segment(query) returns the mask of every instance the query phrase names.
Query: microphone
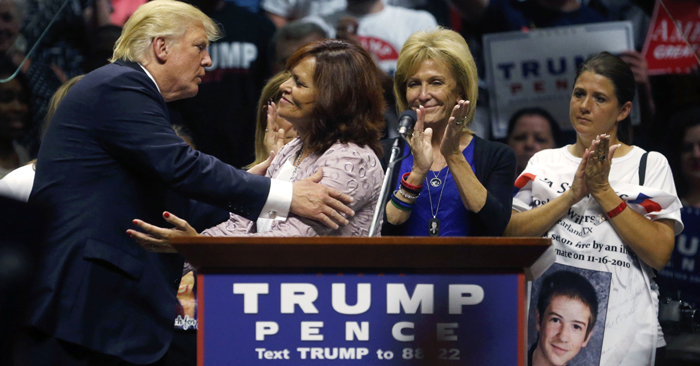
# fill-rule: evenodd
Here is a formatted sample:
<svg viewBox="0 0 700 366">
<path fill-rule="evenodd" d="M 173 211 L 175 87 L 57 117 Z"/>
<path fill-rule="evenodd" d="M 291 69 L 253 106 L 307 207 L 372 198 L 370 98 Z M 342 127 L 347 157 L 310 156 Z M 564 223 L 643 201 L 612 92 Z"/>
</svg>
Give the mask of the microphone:
<svg viewBox="0 0 700 366">
<path fill-rule="evenodd" d="M 414 110 L 408 109 L 402 113 L 399 117 L 399 123 L 398 133 L 405 138 L 412 131 L 415 124 L 417 120 L 417 115 Z"/>
</svg>

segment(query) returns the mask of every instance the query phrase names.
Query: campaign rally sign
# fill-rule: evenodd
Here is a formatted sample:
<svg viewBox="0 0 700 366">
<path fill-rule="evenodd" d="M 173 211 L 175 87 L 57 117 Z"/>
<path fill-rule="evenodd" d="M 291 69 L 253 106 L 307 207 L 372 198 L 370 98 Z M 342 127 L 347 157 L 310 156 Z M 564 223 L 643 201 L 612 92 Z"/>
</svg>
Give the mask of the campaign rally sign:
<svg viewBox="0 0 700 366">
<path fill-rule="evenodd" d="M 528 32 L 517 31 L 484 35 L 483 40 L 490 106 L 492 133 L 495 138 L 506 138 L 508 122 L 512 115 L 522 108 L 540 107 L 550 112 L 563 129 L 570 129 L 569 116 L 569 101 L 577 68 L 586 59 L 592 55 L 602 51 L 614 53 L 634 49 L 632 26 L 631 22 L 610 22 L 576 26 L 569 26 L 532 30 Z M 633 111 L 633 122 L 637 112 Z"/>
<path fill-rule="evenodd" d="M 662 289 L 664 294 L 671 295 L 675 298 L 678 294 L 675 292 L 680 292 L 680 299 L 695 305 L 696 308 L 700 307 L 700 209 L 692 207 L 684 207 L 681 211 L 681 218 L 684 224 L 684 231 L 676 237 L 675 246 L 671 259 L 663 270 L 659 272 L 657 282 Z"/>
<path fill-rule="evenodd" d="M 697 67 L 700 54 L 700 2 L 684 0 L 665 0 L 662 7 L 661 1 L 657 1 L 655 6 L 643 51 L 643 55 L 647 61 L 650 75 L 667 74 L 689 74 L 693 67 Z"/>
<path fill-rule="evenodd" d="M 473 274 L 409 275 L 387 274 L 254 274 L 209 274 L 200 277 L 201 294 L 199 326 L 200 337 L 200 365 L 342 365 L 383 366 L 404 365 L 522 365 L 524 361 L 524 278 L 522 274 Z"/>
</svg>

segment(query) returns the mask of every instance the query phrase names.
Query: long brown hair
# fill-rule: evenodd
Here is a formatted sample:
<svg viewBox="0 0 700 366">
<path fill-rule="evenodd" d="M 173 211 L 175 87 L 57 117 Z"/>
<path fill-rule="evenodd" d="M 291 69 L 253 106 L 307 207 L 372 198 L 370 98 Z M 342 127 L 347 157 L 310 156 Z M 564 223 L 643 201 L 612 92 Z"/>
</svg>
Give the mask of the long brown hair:
<svg viewBox="0 0 700 366">
<path fill-rule="evenodd" d="M 287 60 L 287 71 L 291 69 L 308 56 L 317 60 L 313 78 L 317 94 L 316 103 L 313 108 L 308 139 L 309 149 L 314 152 L 323 152 L 337 141 L 344 143 L 354 143 L 360 146 L 368 146 L 380 157 L 383 153 L 379 142 L 384 124 L 383 114 L 386 107 L 381 84 L 377 69 L 369 53 L 361 47 L 343 41 L 326 39 L 309 44 L 300 49 Z"/>
</svg>

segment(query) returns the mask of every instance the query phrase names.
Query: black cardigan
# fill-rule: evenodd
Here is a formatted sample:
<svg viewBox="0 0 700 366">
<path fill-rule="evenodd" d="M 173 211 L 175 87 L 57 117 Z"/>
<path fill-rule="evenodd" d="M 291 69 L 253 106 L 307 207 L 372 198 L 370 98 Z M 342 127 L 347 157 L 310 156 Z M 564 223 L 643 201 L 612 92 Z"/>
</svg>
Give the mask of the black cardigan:
<svg viewBox="0 0 700 366">
<path fill-rule="evenodd" d="M 517 162 L 513 149 L 501 143 L 488 141 L 474 135 L 474 164 L 477 178 L 487 190 L 487 197 L 484 207 L 477 213 L 469 212 L 472 222 L 476 224 L 473 231 L 474 236 L 501 236 L 505 230 L 511 217 L 513 192 Z M 381 160 L 382 167 L 386 170 L 391 153 L 391 149 L 396 139 L 382 140 L 382 146 L 384 150 L 384 156 Z M 399 235 L 401 226 L 388 223 L 385 215 L 382 230 L 382 236 L 394 236 Z M 399 179 L 400 163 L 394 169 L 391 181 L 390 189 L 392 192 Z M 407 147 L 405 141 L 401 140 L 399 144 L 401 151 Z"/>
</svg>

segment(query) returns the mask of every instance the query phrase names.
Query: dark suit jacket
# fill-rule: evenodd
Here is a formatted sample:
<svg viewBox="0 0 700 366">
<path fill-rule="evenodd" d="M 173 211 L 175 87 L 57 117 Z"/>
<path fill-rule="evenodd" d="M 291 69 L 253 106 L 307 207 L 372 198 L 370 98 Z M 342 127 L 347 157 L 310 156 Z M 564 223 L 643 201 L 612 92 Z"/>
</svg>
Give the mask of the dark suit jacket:
<svg viewBox="0 0 700 366">
<path fill-rule="evenodd" d="M 513 188 L 517 163 L 515 154 L 511 148 L 501 143 L 488 141 L 474 135 L 474 166 L 477 178 L 487 190 L 487 198 L 484 207 L 477 213 L 472 213 L 472 222 L 476 224 L 473 230 L 475 236 L 502 236 L 509 222 L 512 211 Z M 389 161 L 393 144 L 396 139 L 383 140 L 384 157 L 381 162 L 385 171 Z M 388 223 L 385 215 L 382 236 L 391 236 L 400 235 L 401 225 L 394 226 Z M 394 167 L 390 188 L 391 193 L 398 183 L 400 166 L 400 162 Z M 399 145 L 402 151 L 409 146 L 401 139 Z"/>
<path fill-rule="evenodd" d="M 36 177 L 29 201 L 46 205 L 52 216 L 37 286 L 30 311 L 30 323 L 60 339 L 136 363 L 151 363 L 163 356 L 172 340 L 176 293 L 182 272 L 183 259 L 177 254 L 156 254 L 144 250 L 126 234 L 135 218 L 166 227 L 162 215 L 168 188 L 184 196 L 213 204 L 252 219 L 258 216 L 266 200 L 270 184 L 269 179 L 239 171 L 210 156 L 194 151 L 171 129 L 166 104 L 155 84 L 136 62 L 116 62 L 89 73 L 67 94 L 51 122 L 39 152 Z"/>
</svg>

